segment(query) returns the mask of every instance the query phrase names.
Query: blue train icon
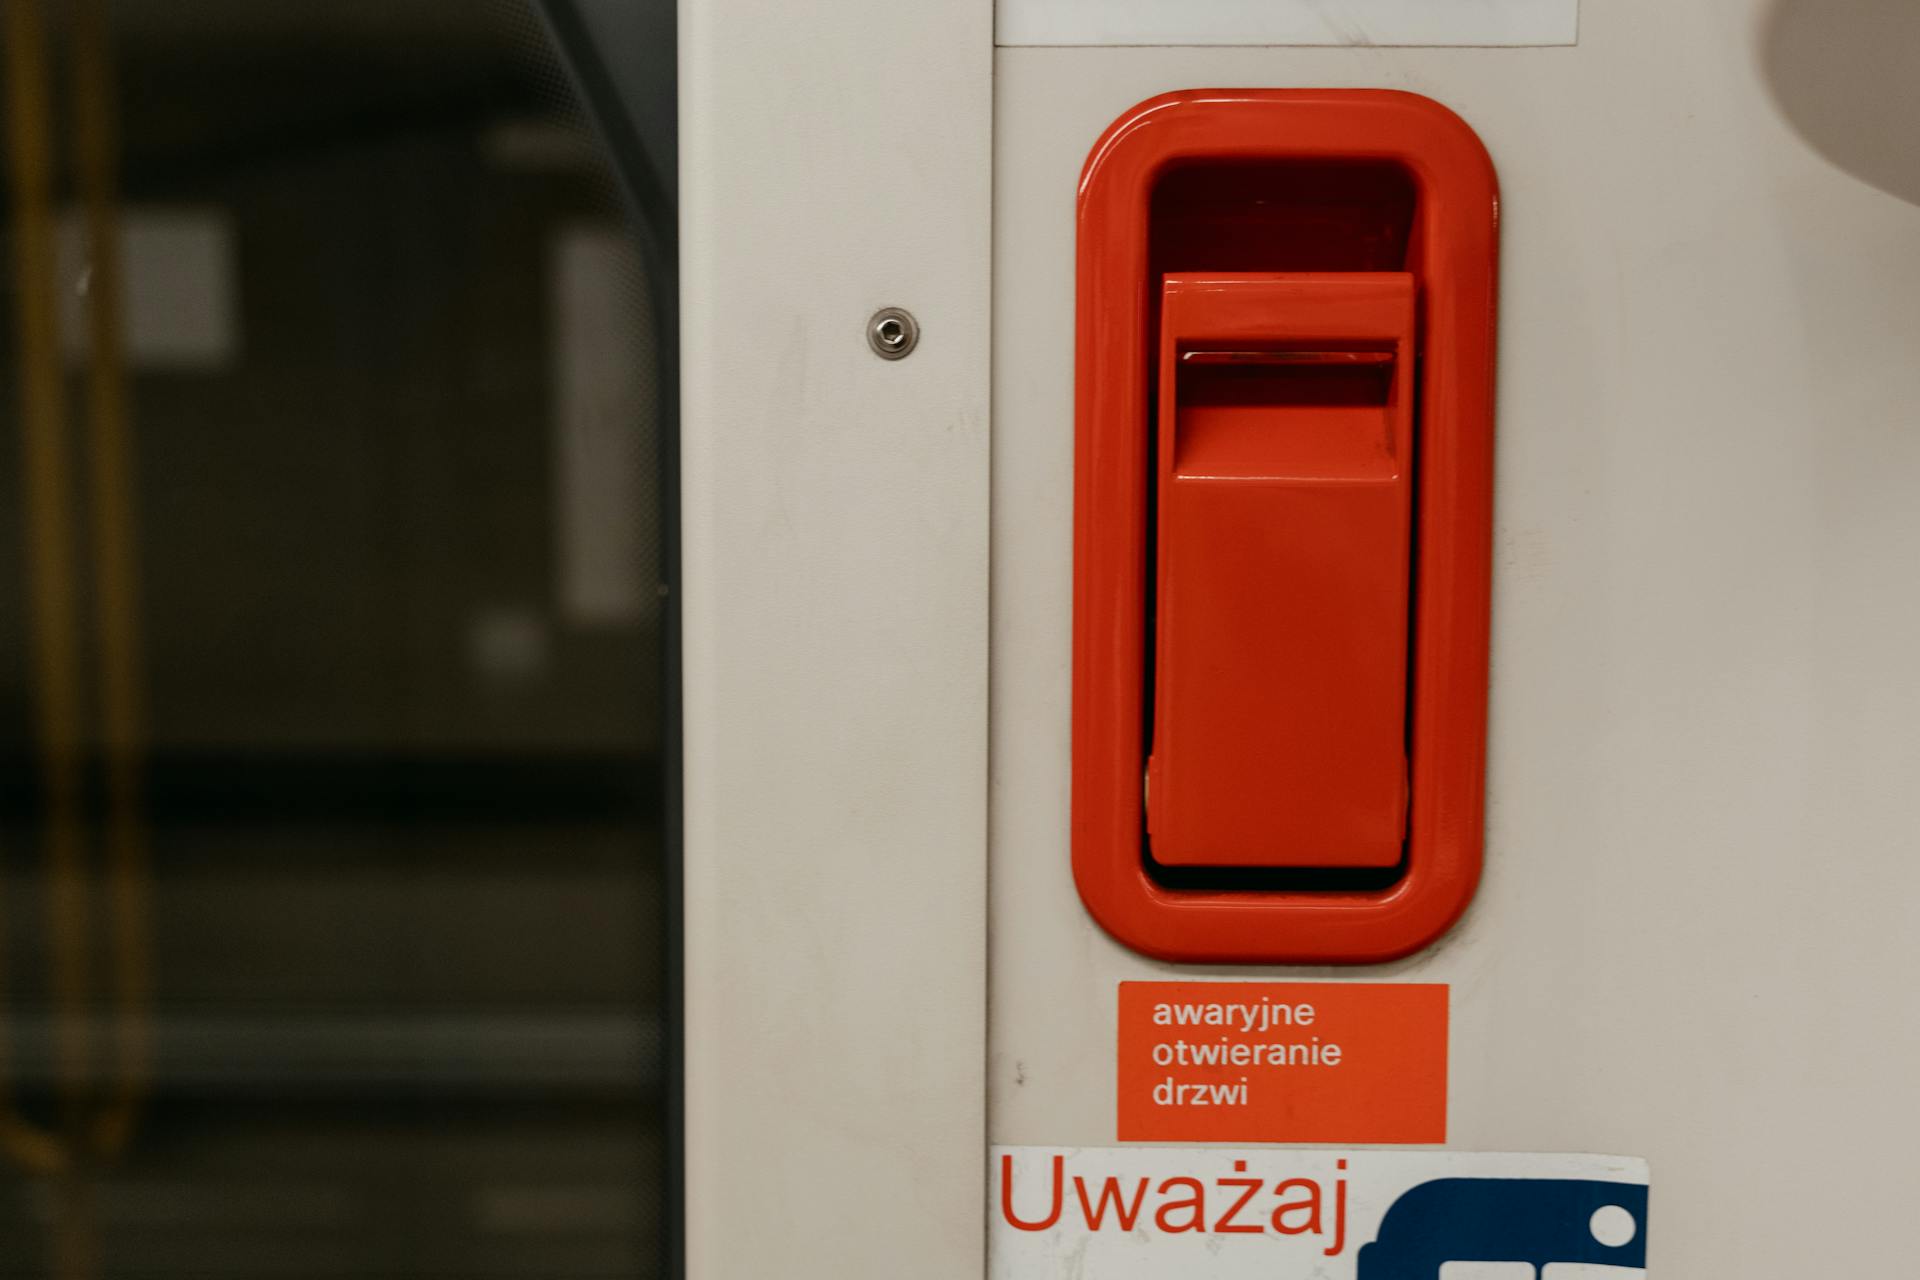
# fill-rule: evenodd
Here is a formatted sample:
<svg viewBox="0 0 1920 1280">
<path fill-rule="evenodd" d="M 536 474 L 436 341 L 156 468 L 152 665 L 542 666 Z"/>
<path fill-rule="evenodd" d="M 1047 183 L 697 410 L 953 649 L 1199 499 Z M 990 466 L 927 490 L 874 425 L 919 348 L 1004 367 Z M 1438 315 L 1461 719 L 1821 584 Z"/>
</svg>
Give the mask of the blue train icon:
<svg viewBox="0 0 1920 1280">
<path fill-rule="evenodd" d="M 1602 1264 L 1626 1268 L 1645 1268 L 1648 1190 L 1644 1185 L 1582 1180 L 1478 1178 L 1451 1178 L 1425 1182 L 1407 1191 L 1387 1209 L 1376 1239 L 1360 1248 L 1356 1280 L 1437 1280 L 1441 1266 L 1449 1262 L 1522 1262 L 1539 1269 L 1550 1264 Z"/>
</svg>

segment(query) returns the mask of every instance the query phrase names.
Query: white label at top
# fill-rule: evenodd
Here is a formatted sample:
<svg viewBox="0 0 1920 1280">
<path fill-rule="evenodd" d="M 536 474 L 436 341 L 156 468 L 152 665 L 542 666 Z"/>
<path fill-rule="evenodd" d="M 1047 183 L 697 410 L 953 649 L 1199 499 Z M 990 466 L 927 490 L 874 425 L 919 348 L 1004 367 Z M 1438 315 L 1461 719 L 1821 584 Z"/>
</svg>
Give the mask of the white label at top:
<svg viewBox="0 0 1920 1280">
<path fill-rule="evenodd" d="M 996 0 L 996 42 L 1002 45 L 1056 45 L 1554 46 L 1576 44 L 1579 0 Z"/>
</svg>

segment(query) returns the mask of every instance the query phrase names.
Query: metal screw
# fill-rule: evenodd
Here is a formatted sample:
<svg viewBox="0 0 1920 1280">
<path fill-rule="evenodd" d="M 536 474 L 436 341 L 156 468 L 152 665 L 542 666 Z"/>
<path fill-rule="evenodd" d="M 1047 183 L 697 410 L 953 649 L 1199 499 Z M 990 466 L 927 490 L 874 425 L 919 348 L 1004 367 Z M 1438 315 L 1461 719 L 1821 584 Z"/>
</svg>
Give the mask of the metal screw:
<svg viewBox="0 0 1920 1280">
<path fill-rule="evenodd" d="M 876 312 L 869 321 L 867 331 L 869 345 L 875 354 L 886 360 L 899 360 L 913 351 L 919 339 L 919 327 L 913 316 L 901 307 L 887 307 Z"/>
</svg>

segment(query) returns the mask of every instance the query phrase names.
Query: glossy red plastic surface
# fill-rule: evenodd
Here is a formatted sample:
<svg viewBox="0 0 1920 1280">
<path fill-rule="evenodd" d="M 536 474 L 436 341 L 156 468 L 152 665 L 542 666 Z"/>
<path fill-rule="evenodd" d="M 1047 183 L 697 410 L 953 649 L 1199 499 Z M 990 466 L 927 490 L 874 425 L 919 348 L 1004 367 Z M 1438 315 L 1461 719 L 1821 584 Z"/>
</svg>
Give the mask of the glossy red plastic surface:
<svg viewBox="0 0 1920 1280">
<path fill-rule="evenodd" d="M 1406 791 L 1405 704 L 1410 548 L 1414 286 L 1408 273 L 1217 274 L 1165 278 L 1161 303 L 1153 726 L 1147 799 L 1149 850 L 1161 865 L 1392 868 L 1402 856 Z"/>
<path fill-rule="evenodd" d="M 1082 898 L 1103 927 L 1134 948 L 1177 961 L 1372 962 L 1404 955 L 1439 937 L 1471 900 L 1480 869 L 1488 614 L 1497 192 L 1492 167 L 1475 134 L 1445 107 L 1414 95 L 1382 91 L 1198 90 L 1156 97 L 1124 115 L 1095 146 L 1083 175 L 1079 207 L 1072 862 Z M 1387 630 L 1408 644 L 1403 737 L 1409 764 L 1404 842 L 1381 835 L 1391 707 L 1381 696 L 1385 653 L 1335 654 L 1336 637 L 1365 623 L 1319 621 L 1301 650 L 1327 666 L 1329 696 L 1360 696 L 1353 762 L 1336 785 L 1368 797 L 1353 840 L 1304 855 L 1257 845 L 1328 817 L 1259 813 L 1256 786 L 1284 805 L 1286 788 L 1257 766 L 1219 786 L 1164 755 L 1233 714 L 1205 664 L 1209 645 L 1243 675 L 1259 669 L 1258 649 L 1276 644 L 1276 614 L 1256 609 L 1245 650 L 1182 619 L 1178 567 L 1163 601 L 1161 554 L 1179 557 L 1227 534 L 1234 515 L 1194 527 L 1177 491 L 1229 468 L 1367 485 L 1383 490 L 1381 455 L 1412 480 L 1412 552 L 1381 545 L 1391 509 L 1366 514 L 1367 584 L 1350 603 L 1380 621 L 1396 555 L 1411 555 L 1411 625 Z M 1411 279 L 1416 362 L 1400 358 L 1398 335 L 1311 334 L 1313 322 L 1268 315 L 1272 331 L 1224 334 L 1211 354 L 1180 364 L 1166 388 L 1160 306 L 1198 279 L 1304 274 L 1395 274 Z M 1320 418 L 1321 438 L 1291 442 L 1291 459 L 1248 437 L 1249 423 L 1332 397 L 1366 409 L 1365 374 L 1314 382 L 1307 356 L 1390 379 L 1373 419 L 1392 437 L 1391 382 L 1414 378 L 1412 472 L 1399 442 L 1370 451 Z M 1273 386 L 1222 391 L 1221 371 L 1244 360 Z M 1252 740 L 1288 759 L 1303 755 L 1261 724 Z M 1298 669 L 1285 672 L 1286 697 L 1309 698 L 1315 680 Z M 1142 776 L 1154 743 L 1152 848 Z M 1323 535 L 1352 514 L 1300 517 Z M 1233 795 L 1234 813 L 1210 812 L 1209 789 Z M 1323 730 L 1342 721 L 1331 700 L 1312 712 Z M 1241 571 L 1283 577 L 1287 567 L 1258 560 Z M 1258 865 L 1325 868 L 1299 878 Z M 1204 595 L 1229 619 L 1233 605 L 1212 588 Z M 1258 839 L 1220 844 L 1236 823 Z M 1274 349 L 1292 346 L 1295 363 L 1271 360 Z M 1190 705 L 1182 692 L 1196 679 L 1204 694 Z M 1201 797 L 1186 817 L 1183 784 Z M 1192 428 L 1182 460 L 1181 414 Z"/>
</svg>

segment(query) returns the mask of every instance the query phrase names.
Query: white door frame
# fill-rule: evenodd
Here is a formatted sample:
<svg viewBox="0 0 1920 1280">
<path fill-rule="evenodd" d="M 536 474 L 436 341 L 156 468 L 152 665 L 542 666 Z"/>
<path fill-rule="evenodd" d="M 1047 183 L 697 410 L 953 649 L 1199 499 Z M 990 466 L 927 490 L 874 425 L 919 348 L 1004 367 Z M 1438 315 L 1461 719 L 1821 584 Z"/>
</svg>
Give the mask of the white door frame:
<svg viewBox="0 0 1920 1280">
<path fill-rule="evenodd" d="M 686 1222 L 687 1274 L 695 1280 L 894 1276 L 939 1280 L 982 1275 L 985 1008 L 988 457 L 992 12 L 987 0 L 683 1 L 680 28 Z M 867 319 L 889 304 L 912 311 L 923 334 L 911 356 L 886 362 L 867 349 Z"/>
</svg>

